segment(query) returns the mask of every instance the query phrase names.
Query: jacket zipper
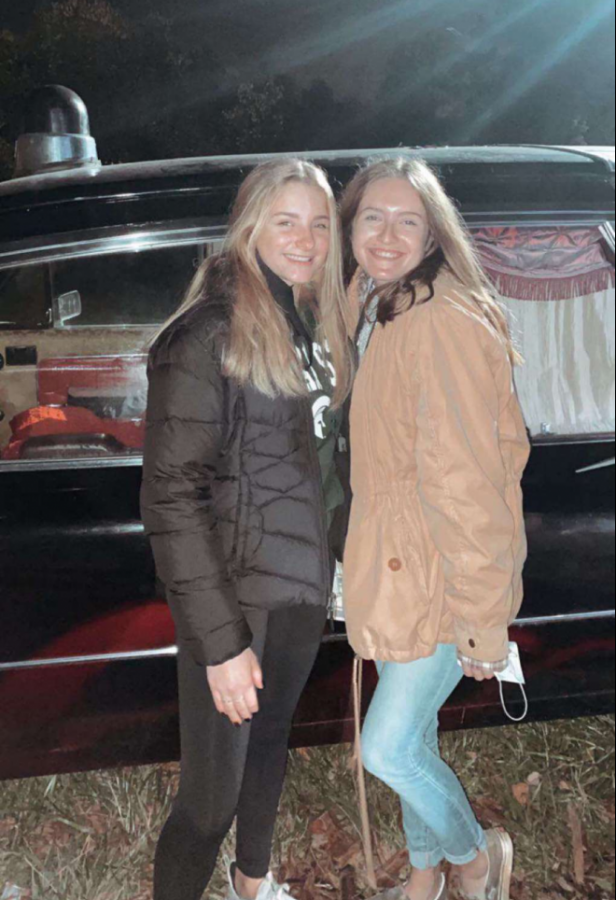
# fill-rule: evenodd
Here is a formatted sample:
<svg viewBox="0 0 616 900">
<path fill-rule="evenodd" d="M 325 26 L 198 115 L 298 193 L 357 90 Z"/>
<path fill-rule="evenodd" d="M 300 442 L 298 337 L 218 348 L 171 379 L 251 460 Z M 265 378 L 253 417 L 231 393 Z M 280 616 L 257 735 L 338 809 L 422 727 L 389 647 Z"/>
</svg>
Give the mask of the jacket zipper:
<svg viewBox="0 0 616 900">
<path fill-rule="evenodd" d="M 333 588 L 333 575 L 331 571 L 329 543 L 327 537 L 326 523 L 327 519 L 320 467 L 314 431 L 314 421 L 309 404 L 305 401 L 301 401 L 308 426 L 309 436 L 309 446 L 311 461 L 313 465 L 313 472 L 317 475 L 319 519 L 321 542 L 321 550 L 328 579 L 326 585 L 327 605 L 331 603 Z"/>
</svg>

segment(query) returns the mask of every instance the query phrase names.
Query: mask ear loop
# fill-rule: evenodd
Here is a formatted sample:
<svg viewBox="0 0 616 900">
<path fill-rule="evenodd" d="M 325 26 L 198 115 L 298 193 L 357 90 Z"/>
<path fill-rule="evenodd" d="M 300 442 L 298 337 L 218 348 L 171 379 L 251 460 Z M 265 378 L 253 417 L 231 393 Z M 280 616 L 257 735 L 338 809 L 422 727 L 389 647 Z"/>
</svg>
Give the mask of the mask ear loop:
<svg viewBox="0 0 616 900">
<path fill-rule="evenodd" d="M 507 707 L 504 695 L 503 681 L 499 680 L 499 689 L 502 707 L 509 720 L 515 723 L 519 723 L 523 721 L 527 718 L 529 711 L 529 700 L 524 685 L 520 684 L 519 686 L 524 698 L 525 707 L 524 712 L 521 717 L 515 717 L 510 714 Z"/>
</svg>

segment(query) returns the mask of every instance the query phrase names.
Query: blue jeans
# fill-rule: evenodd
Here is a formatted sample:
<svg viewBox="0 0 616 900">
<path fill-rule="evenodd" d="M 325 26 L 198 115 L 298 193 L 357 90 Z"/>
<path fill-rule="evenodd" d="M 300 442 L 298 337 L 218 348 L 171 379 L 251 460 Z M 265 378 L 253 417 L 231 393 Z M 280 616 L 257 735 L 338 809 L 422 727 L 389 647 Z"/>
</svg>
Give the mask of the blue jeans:
<svg viewBox="0 0 616 900">
<path fill-rule="evenodd" d="M 366 719 L 362 739 L 365 768 L 401 796 L 405 831 L 412 865 L 420 869 L 435 867 L 445 859 L 458 866 L 473 861 L 478 852 L 486 849 L 485 835 L 475 816 L 460 782 L 440 756 L 438 738 L 438 712 L 462 679 L 462 671 L 457 662 L 457 651 L 454 645 L 439 644 L 434 656 L 405 664 L 377 662 L 380 677 L 377 689 Z"/>
</svg>

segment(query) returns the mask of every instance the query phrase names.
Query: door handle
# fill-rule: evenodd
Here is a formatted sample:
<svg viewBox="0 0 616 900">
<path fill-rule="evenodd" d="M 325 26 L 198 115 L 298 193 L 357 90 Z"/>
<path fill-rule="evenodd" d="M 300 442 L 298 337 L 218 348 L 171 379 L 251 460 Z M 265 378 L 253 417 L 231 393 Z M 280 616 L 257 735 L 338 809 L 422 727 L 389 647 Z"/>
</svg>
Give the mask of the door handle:
<svg viewBox="0 0 616 900">
<path fill-rule="evenodd" d="M 612 467 L 616 465 L 616 458 L 611 458 L 595 464 L 585 467 L 576 470 L 576 474 L 581 474 L 606 468 Z"/>
</svg>

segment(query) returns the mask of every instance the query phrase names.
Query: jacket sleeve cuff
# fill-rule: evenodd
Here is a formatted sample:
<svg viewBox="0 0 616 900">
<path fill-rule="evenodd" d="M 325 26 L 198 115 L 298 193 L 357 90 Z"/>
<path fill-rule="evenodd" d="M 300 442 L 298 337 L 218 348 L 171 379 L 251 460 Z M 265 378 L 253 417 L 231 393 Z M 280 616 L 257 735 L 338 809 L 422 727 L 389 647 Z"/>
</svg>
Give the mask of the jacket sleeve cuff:
<svg viewBox="0 0 616 900">
<path fill-rule="evenodd" d="M 483 662 L 495 663 L 508 659 L 509 653 L 509 628 L 505 625 L 500 625 L 489 628 L 480 628 L 464 620 L 456 619 L 454 623 L 457 647 L 461 655 Z"/>
<path fill-rule="evenodd" d="M 191 654 L 197 665 L 204 667 L 219 666 L 239 656 L 253 645 L 253 635 L 246 619 L 242 618 L 226 624 L 220 628 L 197 639 L 185 639 L 181 641 Z"/>
</svg>

